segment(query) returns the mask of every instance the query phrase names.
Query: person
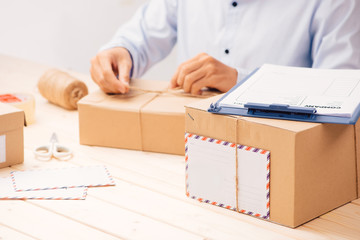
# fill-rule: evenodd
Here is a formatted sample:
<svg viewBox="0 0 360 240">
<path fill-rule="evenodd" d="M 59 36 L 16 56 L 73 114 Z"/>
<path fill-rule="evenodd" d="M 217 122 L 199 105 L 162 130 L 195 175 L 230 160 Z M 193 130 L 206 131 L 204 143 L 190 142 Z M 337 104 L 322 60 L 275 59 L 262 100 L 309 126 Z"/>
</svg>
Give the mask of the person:
<svg viewBox="0 0 360 240">
<path fill-rule="evenodd" d="M 223 92 L 227 91 L 253 70 L 265 63 L 293 66 L 319 68 L 360 68 L 360 0 L 299 0 L 290 2 L 286 0 L 211 0 L 151 0 L 143 5 L 129 21 L 121 26 L 111 41 L 105 45 L 91 61 L 90 71 L 92 78 L 105 93 L 125 93 L 129 91 L 130 78 L 139 78 L 152 66 L 168 55 L 176 43 L 177 45 L 178 60 L 180 64 L 170 82 L 171 88 L 180 87 L 193 94 L 200 94 L 204 87 L 215 88 Z"/>
</svg>

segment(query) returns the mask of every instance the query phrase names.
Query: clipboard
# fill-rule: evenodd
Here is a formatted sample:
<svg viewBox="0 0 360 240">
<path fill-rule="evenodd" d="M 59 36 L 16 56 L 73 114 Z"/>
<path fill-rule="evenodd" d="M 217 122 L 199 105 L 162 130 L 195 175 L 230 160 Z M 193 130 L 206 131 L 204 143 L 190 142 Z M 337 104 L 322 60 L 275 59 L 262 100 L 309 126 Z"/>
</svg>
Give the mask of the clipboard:
<svg viewBox="0 0 360 240">
<path fill-rule="evenodd" d="M 252 117 L 267 118 L 287 120 L 321 123 L 349 124 L 353 125 L 356 123 L 360 115 L 360 104 L 358 104 L 352 115 L 349 117 L 343 116 L 321 115 L 317 114 L 316 108 L 306 107 L 291 106 L 287 104 L 277 103 L 266 104 L 262 103 L 250 102 L 244 104 L 244 107 L 236 107 L 220 106 L 221 101 L 225 98 L 232 92 L 252 77 L 260 68 L 257 68 L 245 78 L 239 82 L 225 94 L 216 102 L 211 104 L 209 108 L 208 107 L 208 112 L 217 114 L 232 115 L 236 115 L 248 117 Z"/>
</svg>

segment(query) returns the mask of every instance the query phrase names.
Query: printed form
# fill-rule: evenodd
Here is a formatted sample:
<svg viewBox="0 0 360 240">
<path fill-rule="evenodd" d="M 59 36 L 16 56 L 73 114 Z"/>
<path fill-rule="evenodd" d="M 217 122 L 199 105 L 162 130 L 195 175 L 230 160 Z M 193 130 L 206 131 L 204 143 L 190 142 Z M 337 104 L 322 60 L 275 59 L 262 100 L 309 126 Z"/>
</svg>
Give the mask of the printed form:
<svg viewBox="0 0 360 240">
<path fill-rule="evenodd" d="M 245 103 L 280 104 L 287 104 L 291 106 L 316 108 L 317 114 L 322 115 L 351 117 L 360 102 L 360 70 L 326 69 L 319 69 L 292 67 L 265 64 L 260 69 L 241 85 L 239 86 L 230 93 L 220 102 L 219 106 L 236 107 L 243 108 Z"/>
</svg>

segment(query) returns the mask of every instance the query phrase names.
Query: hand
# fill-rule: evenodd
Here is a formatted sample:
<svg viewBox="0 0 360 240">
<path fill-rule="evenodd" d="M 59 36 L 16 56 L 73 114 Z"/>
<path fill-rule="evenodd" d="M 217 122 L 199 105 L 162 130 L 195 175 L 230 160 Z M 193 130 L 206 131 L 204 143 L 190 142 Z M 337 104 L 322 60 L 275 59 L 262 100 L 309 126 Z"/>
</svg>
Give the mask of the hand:
<svg viewBox="0 0 360 240">
<path fill-rule="evenodd" d="M 129 91 L 130 73 L 132 66 L 132 62 L 130 54 L 125 48 L 120 47 L 116 47 L 111 49 L 105 50 L 99 53 L 91 59 L 91 66 L 90 71 L 92 79 L 96 82 L 103 91 L 107 93 L 125 93 Z"/>
<path fill-rule="evenodd" d="M 222 92 L 226 92 L 232 88 L 236 84 L 237 80 L 237 70 L 224 64 L 212 57 L 205 53 L 202 53 L 189 60 L 181 64 L 178 68 L 175 74 L 171 79 L 170 88 L 182 87 L 185 92 L 193 94 L 202 94 L 201 89 L 205 87 L 213 88 L 217 89 Z"/>
</svg>

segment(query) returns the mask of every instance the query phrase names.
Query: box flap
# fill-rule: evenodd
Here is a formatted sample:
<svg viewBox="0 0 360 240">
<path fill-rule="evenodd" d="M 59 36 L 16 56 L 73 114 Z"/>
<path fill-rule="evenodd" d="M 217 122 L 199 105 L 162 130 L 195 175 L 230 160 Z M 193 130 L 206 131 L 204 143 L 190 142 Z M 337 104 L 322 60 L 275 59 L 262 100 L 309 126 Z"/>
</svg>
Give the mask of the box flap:
<svg viewBox="0 0 360 240">
<path fill-rule="evenodd" d="M 18 128 L 22 128 L 24 125 L 24 111 L 7 104 L 1 103 L 0 104 L 0 133 L 10 131 Z"/>
</svg>

